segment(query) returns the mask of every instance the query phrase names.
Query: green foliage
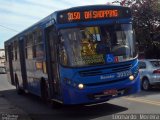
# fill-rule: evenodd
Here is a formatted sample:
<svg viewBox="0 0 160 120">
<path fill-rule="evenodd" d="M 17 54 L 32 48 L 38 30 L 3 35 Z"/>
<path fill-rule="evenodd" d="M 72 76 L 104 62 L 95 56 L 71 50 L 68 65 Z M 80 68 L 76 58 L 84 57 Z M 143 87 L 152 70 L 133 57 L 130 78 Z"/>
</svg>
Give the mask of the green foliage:
<svg viewBox="0 0 160 120">
<path fill-rule="evenodd" d="M 146 56 L 148 59 L 148 56 L 152 58 L 158 57 L 160 58 L 159 51 L 160 46 L 158 45 L 159 43 L 156 45 L 154 39 L 154 35 L 158 35 L 158 33 L 160 37 L 160 0 L 119 0 L 115 2 L 119 2 L 121 5 L 126 6 L 131 8 L 133 15 L 133 22 L 136 34 L 136 39 L 139 45 L 142 45 L 147 46 L 148 49 L 146 51 Z M 150 52 L 151 56 L 149 54 Z M 158 54 L 159 56 L 157 56 Z M 160 40 L 159 41 L 160 43 Z"/>
</svg>

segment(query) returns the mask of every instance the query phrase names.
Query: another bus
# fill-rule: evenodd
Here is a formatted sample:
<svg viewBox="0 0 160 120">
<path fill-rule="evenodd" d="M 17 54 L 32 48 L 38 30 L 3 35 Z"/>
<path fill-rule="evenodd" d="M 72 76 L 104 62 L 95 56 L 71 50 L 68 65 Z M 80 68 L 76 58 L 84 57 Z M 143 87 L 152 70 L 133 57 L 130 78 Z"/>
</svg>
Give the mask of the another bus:
<svg viewBox="0 0 160 120">
<path fill-rule="evenodd" d="M 6 62 L 8 77 L 11 83 L 16 86 L 17 92 L 20 93 L 23 91 L 31 93 L 41 97 L 43 99 L 64 104 L 86 104 L 102 102 L 106 101 L 110 99 L 135 93 L 140 90 L 140 82 L 138 68 L 137 52 L 135 45 L 135 36 L 132 24 L 132 18 L 130 9 L 126 7 L 106 5 L 93 5 L 89 6 L 83 6 L 57 11 L 25 30 L 5 42 Z"/>
</svg>

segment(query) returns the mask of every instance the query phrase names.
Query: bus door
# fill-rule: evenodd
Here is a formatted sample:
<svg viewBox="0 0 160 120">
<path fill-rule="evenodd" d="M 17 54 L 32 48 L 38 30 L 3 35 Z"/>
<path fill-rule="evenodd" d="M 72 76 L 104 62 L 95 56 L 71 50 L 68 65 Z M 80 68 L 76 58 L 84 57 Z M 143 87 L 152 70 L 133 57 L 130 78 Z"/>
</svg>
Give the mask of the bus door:
<svg viewBox="0 0 160 120">
<path fill-rule="evenodd" d="M 23 88 L 26 89 L 27 87 L 28 82 L 27 81 L 27 77 L 26 68 L 25 55 L 25 50 L 24 39 L 22 36 L 19 41 L 19 53 L 20 57 L 19 55 L 20 59 L 21 73 L 23 85 Z"/>
<path fill-rule="evenodd" d="M 49 81 L 51 97 L 56 97 L 60 96 L 60 88 L 59 73 L 58 62 L 57 57 L 58 49 L 57 49 L 58 47 L 56 43 L 57 43 L 57 39 L 58 39 L 56 32 L 53 26 L 46 28 L 45 32 L 46 38 L 46 43 L 47 51 L 46 49 L 47 53 L 46 52 L 47 58 L 46 56 L 47 60 L 47 70 Z"/>
<path fill-rule="evenodd" d="M 10 45 L 9 44 L 7 49 L 9 50 L 7 51 L 8 53 L 7 52 L 8 56 L 9 68 L 7 68 L 9 71 L 11 83 L 13 85 L 15 85 L 14 77 L 13 68 L 13 44 Z"/>
</svg>

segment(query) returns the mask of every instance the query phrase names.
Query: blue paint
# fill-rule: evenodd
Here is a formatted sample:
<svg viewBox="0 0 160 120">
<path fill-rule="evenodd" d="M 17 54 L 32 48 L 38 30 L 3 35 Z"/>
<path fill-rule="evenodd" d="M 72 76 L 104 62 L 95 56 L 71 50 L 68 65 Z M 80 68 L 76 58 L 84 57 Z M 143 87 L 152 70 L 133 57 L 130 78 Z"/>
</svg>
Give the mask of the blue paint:
<svg viewBox="0 0 160 120">
<path fill-rule="evenodd" d="M 114 58 L 113 54 L 107 54 L 105 59 L 106 63 L 113 63 L 114 62 Z"/>
</svg>

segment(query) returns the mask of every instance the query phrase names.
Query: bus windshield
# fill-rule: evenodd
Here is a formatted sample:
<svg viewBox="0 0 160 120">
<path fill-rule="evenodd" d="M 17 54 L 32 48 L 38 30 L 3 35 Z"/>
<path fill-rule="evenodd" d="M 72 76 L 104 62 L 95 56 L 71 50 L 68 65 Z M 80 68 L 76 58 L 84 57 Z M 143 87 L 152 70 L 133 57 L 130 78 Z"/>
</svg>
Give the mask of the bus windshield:
<svg viewBox="0 0 160 120">
<path fill-rule="evenodd" d="M 83 66 L 96 65 L 105 64 L 116 63 L 125 61 L 133 59 L 137 55 L 135 47 L 135 43 L 134 36 L 131 24 L 115 24 L 111 25 L 97 26 L 83 27 L 77 28 L 61 29 L 60 32 L 61 37 L 60 48 L 59 50 L 61 63 L 62 65 L 74 67 L 79 66 Z"/>
</svg>

